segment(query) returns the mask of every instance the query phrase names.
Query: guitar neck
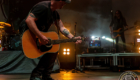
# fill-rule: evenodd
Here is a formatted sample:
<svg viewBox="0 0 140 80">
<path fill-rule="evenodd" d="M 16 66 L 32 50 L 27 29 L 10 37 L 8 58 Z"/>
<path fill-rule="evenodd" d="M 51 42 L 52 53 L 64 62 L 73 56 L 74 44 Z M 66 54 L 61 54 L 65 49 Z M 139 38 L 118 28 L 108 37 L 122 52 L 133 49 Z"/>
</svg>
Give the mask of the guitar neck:
<svg viewBox="0 0 140 80">
<path fill-rule="evenodd" d="M 53 44 L 57 44 L 69 42 L 75 42 L 79 39 L 64 39 L 60 40 L 52 40 L 51 43 Z"/>
<path fill-rule="evenodd" d="M 135 27 L 130 27 L 130 28 L 122 30 L 122 31 L 117 32 L 117 33 L 121 33 L 133 28 Z"/>
</svg>

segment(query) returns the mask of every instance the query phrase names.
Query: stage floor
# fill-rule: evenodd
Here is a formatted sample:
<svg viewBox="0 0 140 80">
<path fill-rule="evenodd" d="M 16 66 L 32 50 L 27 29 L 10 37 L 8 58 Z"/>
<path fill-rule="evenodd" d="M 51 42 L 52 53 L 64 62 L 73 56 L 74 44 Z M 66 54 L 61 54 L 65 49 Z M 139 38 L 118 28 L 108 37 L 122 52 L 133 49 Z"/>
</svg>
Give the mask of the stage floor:
<svg viewBox="0 0 140 80">
<path fill-rule="evenodd" d="M 53 78 L 56 80 L 118 80 L 120 75 L 124 72 L 117 72 L 103 71 L 85 71 L 85 73 L 82 73 L 78 71 L 78 73 L 72 73 L 72 71 L 60 71 L 60 73 L 52 73 L 51 77 L 52 75 L 52 79 Z M 0 80 L 29 80 L 30 74 L 0 74 Z M 138 76 L 139 80 L 140 78 L 140 70 L 133 70 L 133 72 L 135 72 Z"/>
</svg>

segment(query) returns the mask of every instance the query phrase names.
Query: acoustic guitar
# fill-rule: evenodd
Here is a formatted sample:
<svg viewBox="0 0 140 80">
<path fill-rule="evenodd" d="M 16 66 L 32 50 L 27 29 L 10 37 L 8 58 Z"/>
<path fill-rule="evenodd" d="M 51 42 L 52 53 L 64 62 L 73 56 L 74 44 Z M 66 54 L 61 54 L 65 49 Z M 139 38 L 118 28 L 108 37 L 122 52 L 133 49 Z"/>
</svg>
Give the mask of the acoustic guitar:
<svg viewBox="0 0 140 80">
<path fill-rule="evenodd" d="M 73 42 L 75 42 L 79 39 L 59 39 L 59 37 L 57 33 L 55 32 L 40 32 L 45 36 L 49 39 L 49 40 L 48 44 L 44 45 L 42 45 L 40 41 L 30 30 L 26 30 L 23 34 L 22 39 L 22 45 L 23 51 L 26 57 L 31 58 L 37 58 L 46 53 L 54 53 L 58 52 L 58 51 L 60 47 L 60 43 Z M 80 40 L 85 41 L 90 39 L 87 37 L 82 37 L 82 39 Z"/>
</svg>

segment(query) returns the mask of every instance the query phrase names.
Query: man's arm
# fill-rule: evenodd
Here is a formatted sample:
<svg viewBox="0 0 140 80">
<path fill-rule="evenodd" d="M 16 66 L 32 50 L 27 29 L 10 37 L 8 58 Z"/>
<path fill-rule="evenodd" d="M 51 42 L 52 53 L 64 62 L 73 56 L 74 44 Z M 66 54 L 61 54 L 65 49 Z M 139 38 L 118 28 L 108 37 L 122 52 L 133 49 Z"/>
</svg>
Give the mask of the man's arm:
<svg viewBox="0 0 140 80">
<path fill-rule="evenodd" d="M 41 34 L 37 27 L 36 23 L 35 22 L 37 19 L 34 15 L 33 13 L 30 13 L 26 19 L 25 21 L 28 27 L 36 36 L 41 37 Z"/>
<path fill-rule="evenodd" d="M 61 33 L 65 35 L 66 37 L 70 38 L 70 39 L 74 37 L 64 26 L 61 20 L 57 20 L 56 22 L 55 20 L 55 25 L 59 28 Z"/>
<path fill-rule="evenodd" d="M 65 35 L 66 37 L 70 38 L 70 39 L 74 37 L 74 39 L 81 39 L 81 37 L 80 36 L 76 37 L 73 36 L 64 26 L 61 20 L 56 20 L 55 23 L 55 25 L 59 28 L 61 33 Z M 77 44 L 81 43 L 83 41 L 81 40 L 77 40 L 76 43 Z"/>
<path fill-rule="evenodd" d="M 30 13 L 26 19 L 25 21 L 30 30 L 37 36 L 38 36 L 38 37 L 42 43 L 43 44 L 47 44 L 48 43 L 48 39 L 43 35 L 41 33 L 37 27 L 37 26 L 35 22 L 37 19 L 34 15 L 33 13 Z"/>
</svg>

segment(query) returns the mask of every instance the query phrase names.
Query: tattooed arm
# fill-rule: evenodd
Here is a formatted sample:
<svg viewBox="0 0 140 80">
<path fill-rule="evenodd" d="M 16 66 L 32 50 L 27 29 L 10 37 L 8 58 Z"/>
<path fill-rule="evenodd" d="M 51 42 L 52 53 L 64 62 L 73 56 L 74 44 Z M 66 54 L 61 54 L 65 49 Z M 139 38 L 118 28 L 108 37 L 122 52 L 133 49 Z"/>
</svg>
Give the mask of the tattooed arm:
<svg viewBox="0 0 140 80">
<path fill-rule="evenodd" d="M 37 37 L 38 35 L 38 37 L 42 43 L 43 45 L 44 43 L 44 45 L 48 43 L 48 39 L 43 35 L 41 33 L 37 27 L 36 23 L 35 22 L 37 19 L 34 15 L 33 13 L 30 13 L 26 19 L 25 21 L 31 32 L 32 31 Z"/>
<path fill-rule="evenodd" d="M 59 28 L 61 33 L 65 35 L 65 36 L 69 38 L 73 38 L 74 37 L 64 26 L 61 20 L 57 20 L 55 23 L 55 25 Z"/>
<path fill-rule="evenodd" d="M 37 19 L 34 15 L 33 13 L 30 13 L 26 19 L 25 21 L 30 30 L 36 35 L 40 37 L 41 35 L 41 33 L 39 31 L 35 22 Z"/>
<path fill-rule="evenodd" d="M 57 20 L 55 23 L 56 26 L 60 29 L 61 33 L 65 35 L 66 37 L 70 38 L 70 39 L 74 37 L 74 39 L 81 39 L 81 37 L 80 36 L 76 37 L 73 36 L 64 26 L 61 20 Z M 82 42 L 82 40 L 78 40 L 74 43 L 78 44 Z"/>
</svg>

